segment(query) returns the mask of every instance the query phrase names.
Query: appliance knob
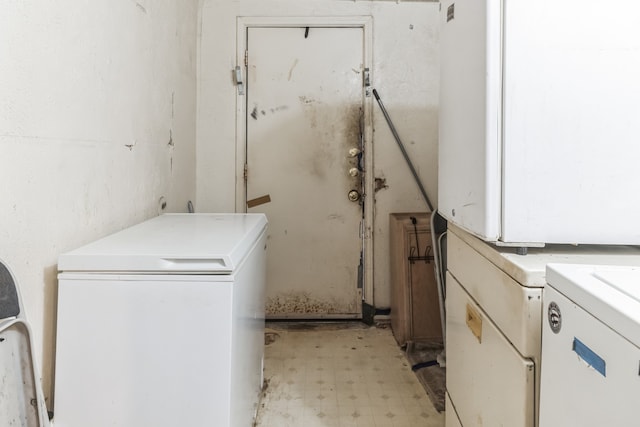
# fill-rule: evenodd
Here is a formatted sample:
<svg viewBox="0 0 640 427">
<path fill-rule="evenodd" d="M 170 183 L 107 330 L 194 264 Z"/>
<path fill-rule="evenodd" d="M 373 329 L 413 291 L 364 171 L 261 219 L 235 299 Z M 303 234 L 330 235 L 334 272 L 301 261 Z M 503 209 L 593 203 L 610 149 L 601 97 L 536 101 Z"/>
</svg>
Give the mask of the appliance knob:
<svg viewBox="0 0 640 427">
<path fill-rule="evenodd" d="M 559 306 L 554 302 L 550 302 L 548 309 L 548 321 L 551 329 L 556 335 L 560 332 L 562 325 L 562 321 L 561 312 Z"/>
</svg>

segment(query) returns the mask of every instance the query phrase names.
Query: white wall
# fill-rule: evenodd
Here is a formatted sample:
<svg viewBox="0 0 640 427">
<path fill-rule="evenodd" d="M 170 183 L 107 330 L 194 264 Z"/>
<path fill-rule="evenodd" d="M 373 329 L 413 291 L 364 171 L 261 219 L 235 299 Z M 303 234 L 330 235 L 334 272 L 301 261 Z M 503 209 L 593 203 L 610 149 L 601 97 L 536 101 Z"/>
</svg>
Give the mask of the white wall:
<svg viewBox="0 0 640 427">
<path fill-rule="evenodd" d="M 201 16 L 201 35 L 199 49 L 198 94 L 198 140 L 197 187 L 198 210 L 204 212 L 235 210 L 236 120 L 236 91 L 232 78 L 232 71 L 236 65 L 236 17 L 241 16 L 358 16 L 367 15 L 373 17 L 373 85 L 378 91 L 422 179 L 432 203 L 437 202 L 437 118 L 439 70 L 438 53 L 438 2 L 386 2 L 331 0 L 204 0 Z M 375 307 L 389 307 L 388 214 L 392 212 L 426 211 L 426 205 L 376 104 L 374 108 L 374 152 L 375 176 L 384 178 L 389 187 L 376 193 L 374 233 L 374 279 Z"/>
<path fill-rule="evenodd" d="M 195 200 L 195 144 L 197 0 L 63 0 L 57 1 L 35 0 L 31 1 L 2 1 L 0 5 L 0 255 L 17 277 L 34 333 L 37 356 L 42 371 L 45 394 L 51 396 L 52 359 L 55 333 L 56 261 L 60 253 L 158 214 L 160 198 L 166 200 L 166 211 L 186 211 L 187 200 Z"/>
</svg>

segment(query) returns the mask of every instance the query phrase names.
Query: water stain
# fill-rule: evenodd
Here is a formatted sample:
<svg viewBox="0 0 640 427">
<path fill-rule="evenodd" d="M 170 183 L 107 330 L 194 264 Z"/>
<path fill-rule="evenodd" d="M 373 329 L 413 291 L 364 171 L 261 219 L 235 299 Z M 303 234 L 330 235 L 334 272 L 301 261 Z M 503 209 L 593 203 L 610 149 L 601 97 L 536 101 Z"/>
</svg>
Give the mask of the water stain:
<svg viewBox="0 0 640 427">
<path fill-rule="evenodd" d="M 312 315 L 325 314 L 344 314 L 356 312 L 355 303 L 346 303 L 343 301 L 339 301 L 334 298 L 328 299 L 317 298 L 306 292 L 289 292 L 274 297 L 268 298 L 266 305 L 266 314 L 269 316 L 274 316 L 292 314 L 308 314 Z"/>
<path fill-rule="evenodd" d="M 299 100 L 305 104 L 312 104 L 317 102 L 315 99 L 306 97 L 307 96 L 299 96 Z"/>
<path fill-rule="evenodd" d="M 389 188 L 389 187 L 386 182 L 386 178 L 376 177 L 374 181 L 375 181 L 374 188 L 374 192 L 377 192 L 381 190 Z"/>
</svg>

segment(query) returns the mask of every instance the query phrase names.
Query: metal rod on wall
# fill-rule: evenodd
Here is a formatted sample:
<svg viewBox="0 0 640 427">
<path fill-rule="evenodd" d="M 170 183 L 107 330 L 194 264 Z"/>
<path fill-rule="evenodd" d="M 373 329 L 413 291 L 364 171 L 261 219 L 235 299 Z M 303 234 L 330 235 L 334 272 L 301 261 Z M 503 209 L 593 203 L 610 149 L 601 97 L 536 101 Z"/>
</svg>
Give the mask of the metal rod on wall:
<svg viewBox="0 0 640 427">
<path fill-rule="evenodd" d="M 404 157 L 415 180 L 423 196 L 430 211 L 433 212 L 433 207 L 429 199 L 425 189 L 409 157 L 401 140 L 389 115 L 386 110 L 376 89 L 373 89 L 373 93 L 376 99 L 391 131 Z"/>
</svg>

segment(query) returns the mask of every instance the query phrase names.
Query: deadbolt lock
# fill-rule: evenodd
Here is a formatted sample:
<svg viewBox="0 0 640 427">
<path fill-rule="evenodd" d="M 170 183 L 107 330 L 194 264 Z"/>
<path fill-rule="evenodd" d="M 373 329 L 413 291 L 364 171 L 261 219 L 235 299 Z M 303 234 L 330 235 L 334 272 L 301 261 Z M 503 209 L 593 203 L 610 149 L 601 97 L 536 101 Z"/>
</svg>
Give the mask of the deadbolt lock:
<svg viewBox="0 0 640 427">
<path fill-rule="evenodd" d="M 354 148 L 349 149 L 349 153 L 350 157 L 356 157 L 361 152 L 360 149 L 354 147 Z"/>
<path fill-rule="evenodd" d="M 360 173 L 358 169 L 354 167 L 349 169 L 349 175 L 352 177 L 357 177 Z"/>
<path fill-rule="evenodd" d="M 361 197 L 360 193 L 356 190 L 350 190 L 348 194 L 348 198 L 351 202 L 355 202 L 359 201 Z"/>
</svg>

